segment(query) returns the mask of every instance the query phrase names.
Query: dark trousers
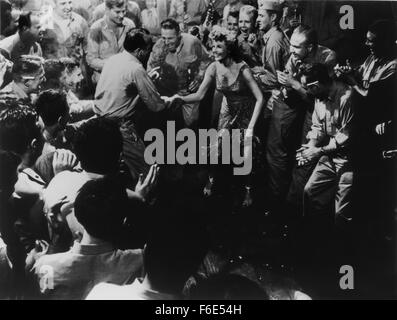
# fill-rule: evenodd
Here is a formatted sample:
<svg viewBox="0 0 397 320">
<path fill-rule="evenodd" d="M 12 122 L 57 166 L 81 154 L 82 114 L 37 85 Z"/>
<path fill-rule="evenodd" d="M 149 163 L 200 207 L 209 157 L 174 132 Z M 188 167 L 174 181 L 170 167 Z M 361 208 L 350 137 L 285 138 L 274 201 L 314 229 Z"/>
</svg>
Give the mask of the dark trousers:
<svg viewBox="0 0 397 320">
<path fill-rule="evenodd" d="M 268 189 L 270 196 L 272 205 L 277 205 L 284 201 L 289 189 L 296 152 L 301 142 L 302 132 L 302 127 L 306 110 L 302 110 L 299 106 L 291 107 L 285 102 L 280 100 L 273 101 L 273 111 L 270 121 L 267 142 L 266 157 L 268 168 Z"/>
<path fill-rule="evenodd" d="M 305 187 L 304 194 L 304 208 L 306 216 L 322 214 L 326 214 L 330 212 L 335 212 L 335 224 L 343 230 L 349 225 L 352 220 L 351 203 L 353 178 L 353 174 L 349 162 L 341 163 L 333 161 L 335 160 L 328 156 L 323 156 L 318 163 Z"/>
<path fill-rule="evenodd" d="M 146 176 L 150 168 L 150 167 L 145 161 L 144 156 L 145 150 L 145 146 L 142 140 L 138 135 L 132 122 L 133 121 L 126 121 L 122 123 L 120 128 L 123 140 L 123 147 L 122 158 L 126 166 L 128 167 L 131 178 L 131 185 L 135 186 L 138 181 L 140 173 Z"/>
</svg>

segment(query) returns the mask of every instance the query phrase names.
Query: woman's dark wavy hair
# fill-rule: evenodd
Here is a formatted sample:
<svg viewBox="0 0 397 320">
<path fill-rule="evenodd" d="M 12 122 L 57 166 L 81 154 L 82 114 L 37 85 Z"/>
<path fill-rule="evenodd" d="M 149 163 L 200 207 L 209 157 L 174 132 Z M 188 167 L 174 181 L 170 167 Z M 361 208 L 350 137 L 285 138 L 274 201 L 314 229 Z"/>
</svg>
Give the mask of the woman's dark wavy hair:
<svg viewBox="0 0 397 320">
<path fill-rule="evenodd" d="M 222 34 L 216 34 L 212 39 L 213 42 L 225 42 L 227 47 L 228 55 L 237 63 L 239 63 L 243 61 L 243 57 L 239 47 L 237 38 L 233 41 L 229 40 L 226 35 Z"/>
</svg>

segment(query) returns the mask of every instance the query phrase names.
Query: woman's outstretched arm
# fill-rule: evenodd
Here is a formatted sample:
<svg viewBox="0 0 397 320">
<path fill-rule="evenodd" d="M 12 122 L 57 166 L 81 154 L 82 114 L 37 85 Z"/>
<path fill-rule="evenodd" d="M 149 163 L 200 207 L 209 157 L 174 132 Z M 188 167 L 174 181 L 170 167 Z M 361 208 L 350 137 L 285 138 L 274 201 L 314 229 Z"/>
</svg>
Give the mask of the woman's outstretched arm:
<svg viewBox="0 0 397 320">
<path fill-rule="evenodd" d="M 183 97 L 178 96 L 178 98 L 180 98 L 187 103 L 192 103 L 201 101 L 205 96 L 213 80 L 215 79 L 216 69 L 215 63 L 212 63 L 208 68 L 206 71 L 203 81 L 200 86 L 197 92 Z"/>
<path fill-rule="evenodd" d="M 261 113 L 263 107 L 264 101 L 263 95 L 262 92 L 259 87 L 252 75 L 250 69 L 246 68 L 243 72 L 244 79 L 245 79 L 254 96 L 256 100 L 256 102 L 253 114 L 251 120 L 247 129 L 252 130 L 253 130 Z"/>
</svg>

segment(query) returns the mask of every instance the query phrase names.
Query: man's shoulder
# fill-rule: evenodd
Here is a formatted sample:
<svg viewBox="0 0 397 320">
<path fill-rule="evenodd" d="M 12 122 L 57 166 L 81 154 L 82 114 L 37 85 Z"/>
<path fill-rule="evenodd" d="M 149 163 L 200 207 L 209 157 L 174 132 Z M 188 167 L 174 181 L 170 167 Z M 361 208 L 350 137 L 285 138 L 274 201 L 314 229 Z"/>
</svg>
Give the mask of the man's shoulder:
<svg viewBox="0 0 397 320">
<path fill-rule="evenodd" d="M 163 49 L 165 47 L 165 43 L 164 39 L 160 37 L 155 43 L 153 49 L 153 50 L 156 49 Z"/>
<path fill-rule="evenodd" d="M 48 206 L 52 208 L 53 202 L 57 203 L 61 198 L 77 193 L 78 191 L 89 179 L 87 176 L 82 173 L 65 171 L 56 175 L 49 184 L 46 189 L 44 193 L 44 200 Z"/>
<path fill-rule="evenodd" d="M 79 24 L 87 24 L 88 26 L 87 20 L 79 14 L 75 12 L 72 12 L 72 18 Z"/>
<path fill-rule="evenodd" d="M 182 33 L 182 40 L 184 43 L 184 45 L 192 45 L 201 44 L 200 40 L 195 36 L 187 33 Z"/>
<path fill-rule="evenodd" d="M 335 51 L 331 49 L 324 46 L 319 45 L 318 48 L 318 53 L 319 59 L 321 59 L 323 63 L 333 61 L 337 62 L 336 61 L 337 56 Z"/>
<path fill-rule="evenodd" d="M 130 19 L 126 17 L 125 17 L 123 21 L 123 25 L 129 28 L 135 28 L 136 26 L 134 22 Z"/>
<path fill-rule="evenodd" d="M 59 269 L 68 265 L 68 261 L 69 261 L 73 260 L 73 256 L 70 251 L 69 251 L 61 253 L 44 255 L 37 260 L 34 266 L 35 273 L 39 275 L 42 274 L 47 274 L 50 272 L 55 272 L 59 271 Z"/>
<path fill-rule="evenodd" d="M 13 35 L 12 35 L 1 40 L 0 41 L 0 48 L 10 53 L 10 51 L 15 44 L 17 41 L 18 43 L 18 33 L 17 33 Z"/>
<path fill-rule="evenodd" d="M 126 300 L 131 299 L 129 292 L 130 286 L 122 286 L 113 284 L 105 283 L 101 283 L 97 285 L 96 285 L 89 294 L 86 298 L 86 300 Z"/>
<path fill-rule="evenodd" d="M 13 82 L 8 83 L 5 87 L 0 90 L 0 94 L 4 95 L 11 94 L 14 92 L 13 87 Z"/>
<path fill-rule="evenodd" d="M 129 249 L 127 250 L 118 250 L 116 254 L 121 257 L 138 263 L 139 264 L 140 262 L 143 263 L 143 251 L 142 249 L 138 249 L 132 250 L 133 249 Z"/>
<path fill-rule="evenodd" d="M 349 85 L 345 83 L 338 81 L 336 83 L 336 88 L 340 97 L 340 101 L 342 105 L 344 105 L 352 99 L 354 91 L 352 87 Z"/>
<path fill-rule="evenodd" d="M 105 19 L 103 18 L 101 18 L 97 20 L 91 25 L 90 30 L 92 31 L 96 30 L 94 31 L 100 30 L 104 27 L 105 23 Z"/>
</svg>

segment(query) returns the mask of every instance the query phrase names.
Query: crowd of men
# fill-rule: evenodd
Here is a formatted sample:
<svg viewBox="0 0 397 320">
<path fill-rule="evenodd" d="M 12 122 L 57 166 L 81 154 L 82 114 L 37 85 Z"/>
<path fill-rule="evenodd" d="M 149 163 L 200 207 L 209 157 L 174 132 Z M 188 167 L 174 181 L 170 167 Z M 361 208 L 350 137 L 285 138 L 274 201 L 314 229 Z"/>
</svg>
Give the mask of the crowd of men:
<svg viewBox="0 0 397 320">
<path fill-rule="evenodd" d="M 207 223 L 221 210 L 236 212 L 260 211 L 270 217 L 276 228 L 290 227 L 300 246 L 297 253 L 306 264 L 340 249 L 345 264 L 352 260 L 353 251 L 372 239 L 392 240 L 394 235 L 395 192 L 393 151 L 396 147 L 394 121 L 396 68 L 396 22 L 385 19 L 374 21 L 363 35 L 368 52 L 365 61 L 350 61 L 340 57 L 337 45 L 324 36 L 324 31 L 304 24 L 305 14 L 313 15 L 309 4 L 298 1 L 202 0 L 41 0 L 13 1 L 1 0 L 0 85 L 0 299 L 120 299 L 143 300 L 196 299 L 310 299 L 298 285 L 287 280 L 276 287 L 227 267 L 211 270 L 205 262 L 214 249 Z M 227 34 L 262 94 L 256 105 L 261 112 L 254 129 L 254 166 L 250 184 L 244 185 L 223 166 L 148 164 L 145 159 L 145 133 L 153 127 L 166 132 L 167 122 L 173 121 L 178 129 L 217 129 L 229 99 L 218 87 L 238 87 L 240 76 L 231 85 L 228 78 L 235 71 L 216 76 L 215 82 L 197 103 L 183 98 L 196 93 L 214 65 L 227 63 L 216 58 L 217 50 L 212 33 Z"/>
</svg>

